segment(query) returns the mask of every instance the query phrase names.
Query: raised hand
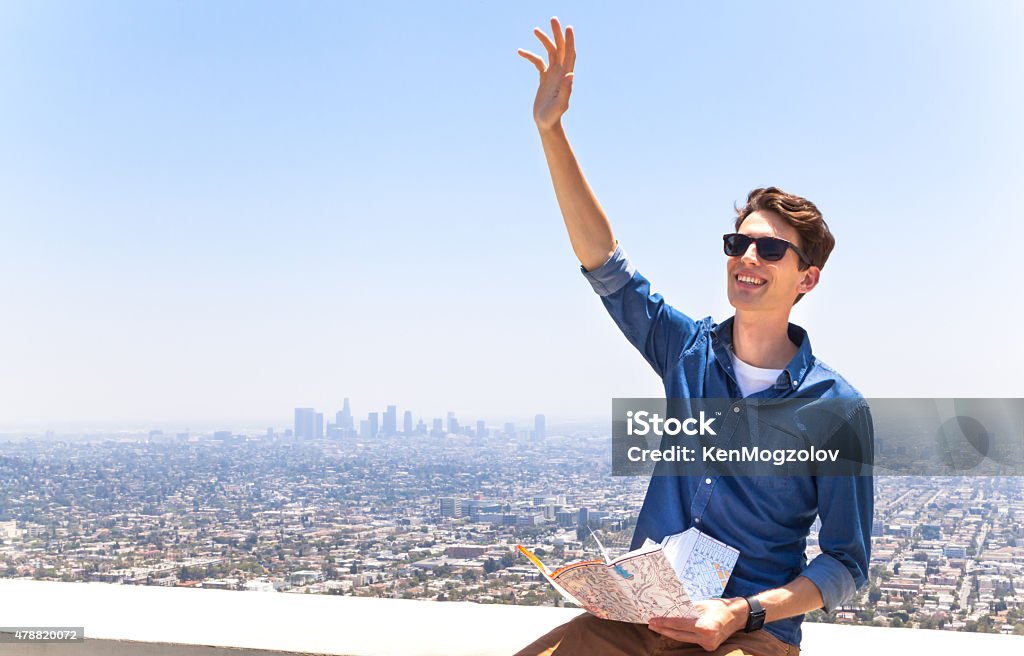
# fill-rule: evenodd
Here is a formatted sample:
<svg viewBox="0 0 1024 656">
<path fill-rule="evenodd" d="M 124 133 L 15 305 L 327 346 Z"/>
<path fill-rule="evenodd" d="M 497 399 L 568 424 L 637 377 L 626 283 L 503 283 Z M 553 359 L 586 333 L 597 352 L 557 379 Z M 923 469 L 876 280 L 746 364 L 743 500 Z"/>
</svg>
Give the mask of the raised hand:
<svg viewBox="0 0 1024 656">
<path fill-rule="evenodd" d="M 554 42 L 539 28 L 535 28 L 534 33 L 548 52 L 548 62 L 546 66 L 541 56 L 519 48 L 518 54 L 533 63 L 541 75 L 533 110 L 534 119 L 539 129 L 547 129 L 557 124 L 562 116 L 567 110 L 572 87 L 575 50 L 573 27 L 569 26 L 565 28 L 564 34 L 557 18 L 552 16 L 551 21 Z"/>
</svg>

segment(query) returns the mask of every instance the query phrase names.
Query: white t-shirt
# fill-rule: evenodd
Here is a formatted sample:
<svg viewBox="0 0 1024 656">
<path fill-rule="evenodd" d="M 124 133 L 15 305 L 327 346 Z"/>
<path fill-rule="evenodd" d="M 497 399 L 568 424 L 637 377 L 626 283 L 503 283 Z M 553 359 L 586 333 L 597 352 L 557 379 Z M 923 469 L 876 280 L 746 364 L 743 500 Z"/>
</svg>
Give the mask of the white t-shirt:
<svg viewBox="0 0 1024 656">
<path fill-rule="evenodd" d="M 774 385 L 784 369 L 766 369 L 753 366 L 739 359 L 736 354 L 730 351 L 737 380 L 742 396 L 747 397 L 753 394 L 764 390 Z"/>
</svg>

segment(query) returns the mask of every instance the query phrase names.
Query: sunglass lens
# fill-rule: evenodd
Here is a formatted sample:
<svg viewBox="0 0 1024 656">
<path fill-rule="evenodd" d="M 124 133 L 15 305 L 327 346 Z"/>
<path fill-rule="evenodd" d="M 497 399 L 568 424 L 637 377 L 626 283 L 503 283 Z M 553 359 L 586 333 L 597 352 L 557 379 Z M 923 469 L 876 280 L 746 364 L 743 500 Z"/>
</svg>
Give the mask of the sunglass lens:
<svg viewBox="0 0 1024 656">
<path fill-rule="evenodd" d="M 724 241 L 725 247 L 725 253 L 730 256 L 735 256 L 742 255 L 749 247 L 751 240 L 750 238 L 740 234 L 731 234 L 733 235 L 728 235 Z"/>
<path fill-rule="evenodd" d="M 785 256 L 788 246 L 785 241 L 772 238 L 763 238 L 757 240 L 757 247 L 759 255 L 765 259 L 772 261 L 778 260 Z"/>
</svg>

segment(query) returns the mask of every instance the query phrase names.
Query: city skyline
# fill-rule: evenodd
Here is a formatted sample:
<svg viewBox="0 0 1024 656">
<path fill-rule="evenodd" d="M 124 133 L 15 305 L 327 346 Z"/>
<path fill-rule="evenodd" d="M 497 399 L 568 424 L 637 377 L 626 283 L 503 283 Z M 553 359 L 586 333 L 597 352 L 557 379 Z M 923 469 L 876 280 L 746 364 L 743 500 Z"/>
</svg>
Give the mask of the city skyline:
<svg viewBox="0 0 1024 656">
<path fill-rule="evenodd" d="M 108 431 L 143 433 L 158 430 L 171 432 L 184 431 L 207 433 L 228 430 L 244 434 L 262 434 L 269 430 L 300 434 L 298 427 L 300 413 L 309 427 L 310 434 L 317 432 L 315 425 L 319 421 L 321 438 L 326 436 L 329 426 L 346 425 L 351 433 L 359 435 L 359 423 L 363 417 L 376 415 L 382 435 L 394 435 L 411 432 L 406 428 L 410 425 L 414 433 L 421 423 L 430 430 L 432 422 L 441 421 L 447 430 L 449 420 L 460 415 L 471 417 L 468 424 L 459 427 L 476 430 L 481 426 L 504 430 L 509 424 L 542 431 L 553 418 L 555 424 L 587 422 L 601 422 L 612 417 L 610 412 L 605 415 L 550 415 L 546 413 L 523 414 L 503 413 L 481 418 L 478 413 L 469 412 L 463 413 L 451 410 L 416 413 L 404 406 L 399 416 L 396 404 L 386 404 L 382 407 L 373 406 L 361 415 L 350 408 L 360 405 L 351 403 L 351 397 L 344 397 L 337 412 L 329 408 L 295 407 L 290 418 L 254 418 L 210 422 L 206 420 L 190 421 L 185 419 L 132 422 L 103 421 L 97 422 L 39 422 L 34 424 L 12 425 L 0 424 L 0 437 L 6 434 L 75 432 Z M 389 432 L 382 420 L 388 408 L 396 408 L 396 422 Z"/>
<path fill-rule="evenodd" d="M 383 413 L 371 410 L 367 412 L 366 419 L 360 419 L 351 410 L 350 398 L 343 399 L 342 409 L 336 412 L 334 423 L 325 418 L 325 413 L 309 407 L 295 408 L 293 427 L 290 432 L 296 440 L 332 438 L 337 439 L 356 437 L 366 439 L 381 436 L 427 436 L 464 435 L 476 437 L 488 437 L 493 426 L 495 433 L 510 437 L 524 434 L 532 439 L 543 440 L 546 436 L 546 419 L 544 414 L 535 414 L 532 429 L 519 429 L 514 422 L 500 422 L 492 425 L 479 418 L 460 424 L 455 411 L 447 411 L 444 417 L 431 417 L 429 426 L 425 417 L 419 415 L 413 423 L 414 414 L 409 410 L 404 410 L 401 429 L 399 429 L 397 405 L 389 403 Z M 500 423 L 502 430 L 496 430 Z M 268 427 L 268 433 L 274 429 Z"/>
</svg>

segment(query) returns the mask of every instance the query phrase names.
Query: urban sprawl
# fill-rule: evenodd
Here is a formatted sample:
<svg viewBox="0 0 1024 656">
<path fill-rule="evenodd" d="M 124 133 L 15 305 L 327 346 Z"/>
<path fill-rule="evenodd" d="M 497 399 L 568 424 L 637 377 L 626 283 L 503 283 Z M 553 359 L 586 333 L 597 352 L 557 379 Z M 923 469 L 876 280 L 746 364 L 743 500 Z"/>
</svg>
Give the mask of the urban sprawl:
<svg viewBox="0 0 1024 656">
<path fill-rule="evenodd" d="M 327 594 L 557 606 L 563 602 L 528 561 L 516 555 L 515 544 L 530 546 L 549 566 L 600 556 L 594 535 L 615 555 L 625 552 L 647 483 L 643 477 L 611 477 L 609 425 L 594 421 L 548 427 L 542 414 L 524 428 L 508 422 L 493 426 L 482 420 L 461 425 L 453 413 L 428 424 L 405 412 L 400 423 L 395 405 L 356 422 L 347 400 L 331 422 L 311 408 L 296 408 L 293 427 L 245 435 L 234 431 L 124 434 L 6 434 L 0 438 L 0 577 L 313 594 Z M 810 621 L 1024 634 L 1024 478 L 957 478 L 877 477 L 870 580 L 852 603 L 828 615 L 816 610 Z M 808 540 L 807 559 L 818 554 L 817 523 Z"/>
</svg>

